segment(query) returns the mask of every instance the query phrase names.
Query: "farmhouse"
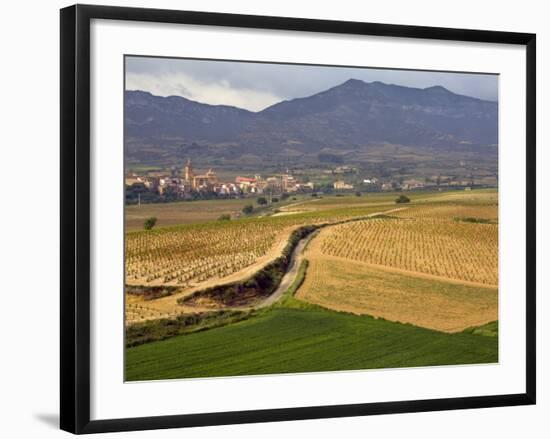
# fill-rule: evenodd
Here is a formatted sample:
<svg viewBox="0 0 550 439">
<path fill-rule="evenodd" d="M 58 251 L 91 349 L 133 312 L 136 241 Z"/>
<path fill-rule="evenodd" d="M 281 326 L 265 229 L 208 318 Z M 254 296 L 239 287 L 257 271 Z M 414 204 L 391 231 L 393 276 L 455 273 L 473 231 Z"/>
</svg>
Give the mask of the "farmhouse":
<svg viewBox="0 0 550 439">
<path fill-rule="evenodd" d="M 363 184 L 376 184 L 378 181 L 378 179 L 374 177 L 372 178 L 367 178 L 363 180 Z"/>
<path fill-rule="evenodd" d="M 420 189 L 424 188 L 425 184 L 424 182 L 416 179 L 408 179 L 403 182 L 402 190 L 409 190 Z"/>
<path fill-rule="evenodd" d="M 334 182 L 334 189 L 341 190 L 346 190 L 353 189 L 354 187 L 353 185 L 345 183 L 343 180 L 339 180 L 339 181 Z"/>
</svg>

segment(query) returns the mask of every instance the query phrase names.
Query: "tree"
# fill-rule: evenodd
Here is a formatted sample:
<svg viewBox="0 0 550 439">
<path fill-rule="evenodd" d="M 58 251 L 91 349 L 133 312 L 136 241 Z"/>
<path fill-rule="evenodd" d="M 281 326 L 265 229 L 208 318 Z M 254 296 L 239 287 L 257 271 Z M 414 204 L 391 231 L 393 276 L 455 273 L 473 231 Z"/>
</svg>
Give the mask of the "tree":
<svg viewBox="0 0 550 439">
<path fill-rule="evenodd" d="M 248 204 L 243 207 L 242 212 L 247 215 L 252 213 L 254 209 L 252 204 Z"/>
<path fill-rule="evenodd" d="M 410 200 L 407 196 L 403 195 L 400 195 L 395 201 L 395 203 L 399 204 L 404 203 L 409 203 L 410 201 Z"/>
<path fill-rule="evenodd" d="M 275 197 L 272 198 L 272 203 L 276 203 L 279 202 L 279 199 Z"/>
<path fill-rule="evenodd" d="M 219 222 L 220 221 L 227 221 L 231 220 L 231 218 L 230 214 L 223 214 L 218 217 Z"/>
<path fill-rule="evenodd" d="M 150 230 L 156 225 L 157 219 L 156 217 L 148 217 L 144 222 L 144 229 L 146 230 Z"/>
<path fill-rule="evenodd" d="M 266 205 L 267 203 L 267 199 L 264 197 L 260 197 L 257 199 L 257 203 L 260 205 Z"/>
</svg>

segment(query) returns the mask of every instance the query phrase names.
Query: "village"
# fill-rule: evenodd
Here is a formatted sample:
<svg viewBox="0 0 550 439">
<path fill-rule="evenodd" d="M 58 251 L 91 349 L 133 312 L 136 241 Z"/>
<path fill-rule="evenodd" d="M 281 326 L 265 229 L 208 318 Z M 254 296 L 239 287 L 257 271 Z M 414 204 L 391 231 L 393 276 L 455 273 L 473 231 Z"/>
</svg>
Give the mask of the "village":
<svg viewBox="0 0 550 439">
<path fill-rule="evenodd" d="M 304 176 L 298 171 L 294 174 L 289 171 L 264 177 L 258 174 L 251 176 L 237 176 L 233 179 L 222 180 L 212 168 L 202 172 L 197 171 L 189 158 L 182 168 L 173 168 L 169 171 L 154 171 L 144 174 L 130 173 L 125 176 L 126 196 L 127 203 L 132 203 L 221 198 L 236 198 L 266 194 L 271 196 L 295 193 L 314 193 L 319 194 L 337 192 L 372 192 L 463 189 L 468 190 L 474 187 L 491 186 L 481 181 L 474 181 L 473 176 L 460 177 L 435 175 L 423 178 L 404 177 L 398 175 L 387 178 L 367 177 L 360 177 L 357 169 L 351 166 L 338 166 L 324 171 L 318 181 L 314 181 L 308 176 Z"/>
<path fill-rule="evenodd" d="M 313 182 L 301 183 L 292 175 L 288 172 L 280 175 L 263 178 L 260 174 L 253 177 L 238 176 L 232 181 L 221 181 L 216 172 L 211 169 L 203 173 L 197 173 L 193 167 L 191 160 L 187 160 L 180 175 L 173 171 L 169 176 L 163 173 L 154 173 L 144 176 L 133 174 L 127 175 L 125 179 L 126 187 L 130 189 L 138 189 L 138 193 L 142 194 L 144 189 L 151 194 L 163 197 L 182 199 L 193 199 L 199 196 L 204 197 L 208 195 L 226 197 L 233 197 L 264 194 L 274 194 L 313 191 L 314 187 Z"/>
</svg>

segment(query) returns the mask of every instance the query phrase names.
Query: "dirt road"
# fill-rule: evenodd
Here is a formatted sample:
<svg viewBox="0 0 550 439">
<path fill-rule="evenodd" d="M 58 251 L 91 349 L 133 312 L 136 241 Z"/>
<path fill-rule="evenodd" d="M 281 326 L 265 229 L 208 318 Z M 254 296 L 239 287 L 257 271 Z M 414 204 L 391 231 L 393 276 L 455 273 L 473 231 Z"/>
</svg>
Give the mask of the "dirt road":
<svg viewBox="0 0 550 439">
<path fill-rule="evenodd" d="M 291 255 L 290 264 L 277 289 L 272 294 L 259 304 L 253 307 L 256 308 L 261 308 L 269 306 L 279 300 L 292 284 L 297 276 L 298 270 L 303 259 L 303 251 L 308 242 L 312 239 L 316 232 L 313 232 L 299 242 Z"/>
</svg>

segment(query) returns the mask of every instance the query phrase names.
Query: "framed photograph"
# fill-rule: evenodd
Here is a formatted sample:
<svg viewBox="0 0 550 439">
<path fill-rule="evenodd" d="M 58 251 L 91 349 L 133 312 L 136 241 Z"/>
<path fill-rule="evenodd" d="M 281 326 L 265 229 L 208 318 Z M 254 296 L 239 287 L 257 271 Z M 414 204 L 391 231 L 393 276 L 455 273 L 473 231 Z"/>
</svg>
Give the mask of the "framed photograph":
<svg viewBox="0 0 550 439">
<path fill-rule="evenodd" d="M 61 9 L 61 428 L 73 434 L 535 404 L 535 38 L 533 34 L 195 12 L 77 5 Z"/>
</svg>

